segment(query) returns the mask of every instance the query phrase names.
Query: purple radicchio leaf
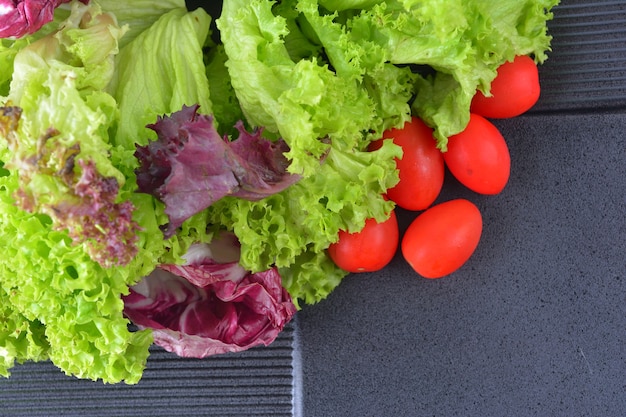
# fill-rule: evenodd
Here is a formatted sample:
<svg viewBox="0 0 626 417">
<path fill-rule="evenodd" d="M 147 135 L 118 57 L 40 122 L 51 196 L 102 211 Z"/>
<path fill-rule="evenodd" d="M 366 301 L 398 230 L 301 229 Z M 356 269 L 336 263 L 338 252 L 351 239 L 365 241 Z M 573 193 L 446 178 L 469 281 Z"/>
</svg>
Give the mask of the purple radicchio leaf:
<svg viewBox="0 0 626 417">
<path fill-rule="evenodd" d="M 180 356 L 201 358 L 212 355 L 245 350 L 258 345 L 270 345 L 295 314 L 296 309 L 287 291 L 282 287 L 281 278 L 276 268 L 258 273 L 247 272 L 232 258 L 221 259 L 218 263 L 215 258 L 220 246 L 232 245 L 234 235 L 225 234 L 225 238 L 217 239 L 208 245 L 202 244 L 193 245 L 188 253 L 186 265 L 161 265 L 152 273 L 130 289 L 130 293 L 124 297 L 124 313 L 139 328 L 152 328 L 155 344 Z"/>
<path fill-rule="evenodd" d="M 38 30 L 45 24 L 53 20 L 54 15 L 54 11 L 60 4 L 69 2 L 69 0 L 0 0 L 0 38 L 19 38 L 34 33 Z M 82 3 L 88 4 L 87 0 Z"/>
<path fill-rule="evenodd" d="M 260 129 L 251 134 L 246 131 L 241 122 L 236 125 L 240 136 L 231 142 L 227 137 L 221 137 L 214 127 L 213 117 L 197 114 L 198 105 L 189 107 L 185 106 L 179 111 L 167 116 L 159 117 L 156 123 L 148 126 L 157 133 L 158 139 L 145 146 L 138 145 L 135 154 L 141 165 L 136 171 L 138 191 L 152 195 L 165 204 L 165 211 L 170 223 L 164 227 L 164 236 L 169 239 L 186 219 L 202 211 L 221 198 L 230 195 L 251 200 L 258 200 L 283 190 L 301 178 L 287 172 L 288 162 L 284 154 L 289 148 L 282 139 L 272 141 L 262 138 Z"/>
</svg>

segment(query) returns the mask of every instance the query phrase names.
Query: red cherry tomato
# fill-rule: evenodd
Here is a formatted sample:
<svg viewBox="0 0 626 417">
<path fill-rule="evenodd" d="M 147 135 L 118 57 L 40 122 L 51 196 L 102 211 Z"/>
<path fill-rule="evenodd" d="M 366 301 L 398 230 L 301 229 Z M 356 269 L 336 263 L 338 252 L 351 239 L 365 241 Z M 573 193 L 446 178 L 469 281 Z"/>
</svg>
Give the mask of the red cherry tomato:
<svg viewBox="0 0 626 417">
<path fill-rule="evenodd" d="M 420 214 L 410 225 L 407 229 L 402 240 L 401 249 L 404 258 L 417 273 L 426 278 L 440 278 L 450 274 L 460 268 L 473 254 L 479 242 L 482 232 L 482 217 L 478 208 L 468 200 L 462 199 L 457 199 L 435 205 Z"/>
<path fill-rule="evenodd" d="M 478 91 L 472 100 L 471 111 L 488 118 L 509 118 L 517 116 L 527 111 L 535 105 L 540 95 L 540 87 L 538 69 L 533 59 L 528 56 L 517 56 L 514 60 L 503 64 L 498 68 L 496 78 L 491 82 L 490 97 L 486 97 L 482 92 Z"/>
<path fill-rule="evenodd" d="M 420 119 L 413 117 L 410 122 L 405 123 L 402 129 L 391 129 L 384 132 L 382 138 L 370 144 L 370 150 L 380 149 L 383 140 L 391 138 L 395 144 L 401 147 L 404 155 L 396 161 L 399 172 L 399 183 L 387 191 L 388 198 L 404 209 L 411 210 L 423 210 L 430 206 L 438 196 L 442 188 L 444 180 L 444 162 L 442 154 L 436 146 L 436 142 L 433 136 L 433 130 Z"/>
<path fill-rule="evenodd" d="M 398 246 L 399 238 L 399 231 L 397 219 L 394 211 L 392 211 L 390 217 L 379 224 L 373 218 L 366 220 L 364 228 L 359 232 L 355 233 L 339 232 L 339 240 L 329 246 L 328 251 L 329 256 L 338 267 L 352 273 L 378 271 L 388 264 L 394 257 Z"/>
<path fill-rule="evenodd" d="M 510 154 L 506 143 L 498 128 L 482 116 L 471 114 L 469 123 L 464 131 L 449 138 L 447 152 L 443 153 L 444 160 L 450 171 L 457 180 L 469 189 L 481 194 L 493 195 L 502 191 L 507 184 L 510 174 Z"/>
</svg>

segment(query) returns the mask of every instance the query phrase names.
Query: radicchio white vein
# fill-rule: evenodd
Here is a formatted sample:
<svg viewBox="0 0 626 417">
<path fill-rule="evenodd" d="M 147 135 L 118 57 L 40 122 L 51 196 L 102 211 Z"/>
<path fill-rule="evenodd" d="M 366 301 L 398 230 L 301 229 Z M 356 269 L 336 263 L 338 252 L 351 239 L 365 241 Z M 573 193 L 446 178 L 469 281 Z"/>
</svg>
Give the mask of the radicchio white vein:
<svg viewBox="0 0 626 417">
<path fill-rule="evenodd" d="M 276 268 L 258 273 L 252 273 L 244 269 L 232 258 L 236 251 L 238 243 L 234 235 L 226 233 L 207 245 L 203 244 L 195 245 L 189 250 L 187 258 L 189 263 L 184 265 L 160 265 L 154 272 L 130 289 L 130 294 L 124 297 L 126 316 L 139 327 L 153 329 L 154 343 L 181 356 L 202 358 L 210 355 L 242 351 L 258 345 L 270 345 L 297 311 L 288 293 L 282 286 L 281 278 Z M 216 262 L 215 253 L 222 262 Z"/>
</svg>

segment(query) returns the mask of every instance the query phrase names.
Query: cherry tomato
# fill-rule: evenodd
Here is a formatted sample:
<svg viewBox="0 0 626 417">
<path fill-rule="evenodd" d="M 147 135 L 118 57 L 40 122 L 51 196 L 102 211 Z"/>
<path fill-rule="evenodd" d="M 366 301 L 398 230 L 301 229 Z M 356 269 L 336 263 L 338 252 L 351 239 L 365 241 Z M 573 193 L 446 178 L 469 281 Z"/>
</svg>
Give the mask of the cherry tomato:
<svg viewBox="0 0 626 417">
<path fill-rule="evenodd" d="M 483 117 L 476 114 L 471 114 L 469 123 L 464 131 L 449 138 L 447 151 L 443 153 L 444 160 L 450 171 L 457 180 L 469 189 L 481 194 L 493 195 L 502 191 L 507 184 L 510 174 L 510 154 L 506 142 L 497 127 Z"/>
<path fill-rule="evenodd" d="M 533 59 L 528 56 L 517 56 L 514 60 L 503 64 L 498 68 L 496 78 L 491 82 L 490 97 L 486 97 L 482 92 L 478 91 L 472 100 L 471 111 L 488 118 L 509 118 L 517 116 L 529 110 L 538 101 L 540 94 L 540 87 L 538 69 Z"/>
<path fill-rule="evenodd" d="M 443 156 L 436 146 L 436 142 L 433 136 L 433 130 L 420 119 L 413 117 L 410 122 L 405 123 L 402 129 L 390 129 L 384 132 L 382 138 L 370 144 L 370 151 L 380 148 L 384 139 L 393 139 L 394 143 L 402 148 L 403 152 L 402 158 L 396 161 L 399 172 L 399 183 L 387 191 L 387 196 L 399 206 L 408 210 L 423 210 L 430 206 L 438 196 L 443 186 L 445 170 Z"/>
<path fill-rule="evenodd" d="M 399 238 L 399 231 L 397 218 L 393 210 L 388 219 L 378 224 L 374 218 L 366 220 L 364 228 L 360 232 L 350 233 L 343 231 L 339 231 L 339 240 L 329 246 L 328 251 L 330 257 L 336 265 L 345 270 L 352 273 L 378 271 L 388 264 L 394 257 L 398 246 Z"/>
<path fill-rule="evenodd" d="M 472 203 L 465 199 L 455 199 L 431 207 L 416 217 L 406 230 L 401 243 L 401 250 L 405 259 L 416 272 L 426 278 L 440 278 L 450 274 L 460 268 L 473 254 L 479 242 L 482 232 L 482 217 L 478 208 Z"/>
</svg>

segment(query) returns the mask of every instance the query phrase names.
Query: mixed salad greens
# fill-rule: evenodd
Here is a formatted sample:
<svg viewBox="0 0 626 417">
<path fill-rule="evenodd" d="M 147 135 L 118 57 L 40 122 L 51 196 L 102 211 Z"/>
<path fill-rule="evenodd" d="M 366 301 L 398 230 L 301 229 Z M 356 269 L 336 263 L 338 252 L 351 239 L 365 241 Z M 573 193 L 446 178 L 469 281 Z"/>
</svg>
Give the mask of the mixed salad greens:
<svg viewBox="0 0 626 417">
<path fill-rule="evenodd" d="M 402 152 L 390 141 L 371 153 L 366 147 L 387 129 L 400 126 L 415 114 L 435 129 L 438 147 L 445 151 L 448 137 L 463 130 L 469 119 L 469 104 L 477 89 L 487 92 L 499 65 L 519 55 L 530 55 L 542 63 L 551 44 L 546 25 L 558 0 L 427 0 L 224 0 L 220 16 L 211 16 L 203 9 L 188 11 L 183 0 L 0 1 L 0 251 L 0 374 L 7 376 L 16 362 L 50 360 L 67 374 L 111 383 L 140 381 L 152 342 L 181 355 L 199 357 L 271 343 L 298 308 L 324 299 L 346 275 L 325 253 L 340 231 L 359 231 L 368 218 L 386 219 L 394 205 L 382 196 L 398 182 L 395 160 Z"/>
</svg>

